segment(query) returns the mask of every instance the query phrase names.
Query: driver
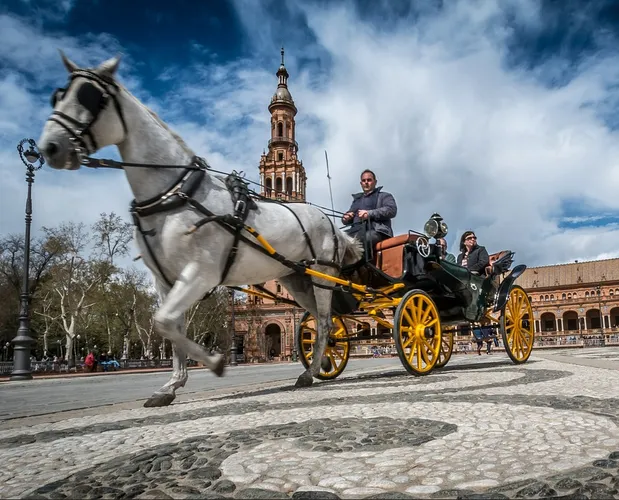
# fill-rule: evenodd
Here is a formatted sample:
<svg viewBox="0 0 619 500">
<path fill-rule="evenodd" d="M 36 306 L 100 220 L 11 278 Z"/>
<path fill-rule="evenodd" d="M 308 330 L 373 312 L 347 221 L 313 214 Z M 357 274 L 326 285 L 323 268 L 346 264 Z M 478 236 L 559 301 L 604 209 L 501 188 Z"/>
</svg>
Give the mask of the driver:
<svg viewBox="0 0 619 500">
<path fill-rule="evenodd" d="M 397 206 L 394 198 L 390 193 L 382 191 L 382 186 L 376 187 L 377 178 L 372 170 L 366 169 L 361 174 L 360 181 L 362 192 L 353 195 L 353 201 L 349 209 L 342 217 L 342 224 L 351 226 L 347 233 L 363 242 L 365 241 L 366 229 L 365 221 L 369 221 L 369 227 L 368 231 L 372 250 L 378 242 L 393 236 L 391 221 L 397 214 Z"/>
<path fill-rule="evenodd" d="M 485 247 L 477 245 L 477 239 L 475 233 L 472 231 L 465 231 L 462 236 L 460 242 L 460 249 L 461 253 L 458 255 L 457 264 L 467 268 L 472 274 L 484 274 L 486 268 L 489 264 L 489 256 L 485 248 Z"/>
</svg>

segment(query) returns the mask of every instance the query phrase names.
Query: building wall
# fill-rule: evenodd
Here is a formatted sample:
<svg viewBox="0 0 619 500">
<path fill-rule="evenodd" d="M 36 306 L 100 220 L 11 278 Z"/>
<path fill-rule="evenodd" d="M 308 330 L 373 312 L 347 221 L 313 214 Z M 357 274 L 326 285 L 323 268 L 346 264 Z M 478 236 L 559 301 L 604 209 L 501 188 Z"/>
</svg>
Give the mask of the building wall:
<svg viewBox="0 0 619 500">
<path fill-rule="evenodd" d="M 607 343 L 619 343 L 619 258 L 593 261 L 528 268 L 517 281 L 527 292 L 531 300 L 534 315 L 536 336 L 540 345 L 562 343 L 573 342 L 575 338 L 579 340 L 583 337 L 598 336 L 603 333 Z"/>
</svg>

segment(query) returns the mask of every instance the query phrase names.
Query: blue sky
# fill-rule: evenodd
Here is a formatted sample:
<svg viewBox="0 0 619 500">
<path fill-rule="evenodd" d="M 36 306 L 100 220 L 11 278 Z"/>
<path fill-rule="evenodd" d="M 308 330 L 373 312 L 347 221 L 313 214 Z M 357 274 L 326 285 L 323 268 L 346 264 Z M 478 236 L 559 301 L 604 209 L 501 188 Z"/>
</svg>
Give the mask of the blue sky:
<svg viewBox="0 0 619 500">
<path fill-rule="evenodd" d="M 259 157 L 269 138 L 268 102 L 275 89 L 280 45 L 285 45 L 290 89 L 297 106 L 297 138 L 308 177 L 308 200 L 325 206 L 330 204 L 323 152 L 328 150 L 336 209 L 346 210 L 364 167 L 375 170 L 381 183 L 399 202 L 396 232 L 420 228 L 431 213 L 438 210 L 452 228 L 448 240 L 454 253 L 456 237 L 471 227 L 491 252 L 506 248 L 517 251 L 517 261 L 535 265 L 619 256 L 619 97 L 619 1 L 464 0 L 419 2 L 399 0 L 319 1 L 95 1 L 67 0 L 57 1 L 11 0 L 0 7 L 0 234 L 22 231 L 25 184 L 15 146 L 22 137 L 38 138 L 48 114 L 50 92 L 66 82 L 66 73 L 56 52 L 59 47 L 80 66 L 96 65 L 116 53 L 123 54 L 118 78 L 186 140 L 191 147 L 219 170 L 242 170 L 256 180 Z M 102 211 L 125 215 L 132 196 L 121 172 L 92 171 L 60 172 L 43 169 L 35 182 L 34 229 L 71 219 L 92 223 Z M 98 155 L 118 157 L 111 147 Z"/>
</svg>

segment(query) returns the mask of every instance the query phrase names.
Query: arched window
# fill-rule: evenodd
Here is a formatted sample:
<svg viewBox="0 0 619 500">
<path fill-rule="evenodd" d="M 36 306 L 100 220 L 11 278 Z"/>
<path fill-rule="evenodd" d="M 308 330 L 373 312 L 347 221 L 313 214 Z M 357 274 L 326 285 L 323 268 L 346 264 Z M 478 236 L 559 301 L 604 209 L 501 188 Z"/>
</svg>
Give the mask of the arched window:
<svg viewBox="0 0 619 500">
<path fill-rule="evenodd" d="M 585 292 L 585 298 L 588 298 L 589 296 L 589 292 L 587 292 L 589 291 Z"/>
<path fill-rule="evenodd" d="M 545 300 L 548 301 L 549 299 L 549 295 L 545 295 Z"/>
<path fill-rule="evenodd" d="M 276 285 L 276 293 L 278 293 L 278 294 L 282 292 L 282 287 L 278 282 Z"/>
<path fill-rule="evenodd" d="M 612 296 L 614 295 L 614 292 L 611 288 L 609 291 L 609 295 Z"/>
<path fill-rule="evenodd" d="M 564 292 L 562 295 L 562 300 L 565 300 L 566 299 L 566 295 Z"/>
<path fill-rule="evenodd" d="M 283 123 L 279 122 L 277 126 L 277 134 L 279 137 L 283 137 L 284 136 L 283 131 Z"/>
<path fill-rule="evenodd" d="M 286 180 L 286 194 L 290 196 L 292 195 L 293 187 L 292 179 L 291 177 L 287 177 Z"/>
<path fill-rule="evenodd" d="M 266 194 L 269 198 L 271 196 L 272 192 L 272 180 L 269 176 L 266 180 L 265 185 L 266 183 Z"/>
<path fill-rule="evenodd" d="M 554 294 L 551 294 L 550 296 L 550 300 L 553 301 L 555 300 Z"/>
<path fill-rule="evenodd" d="M 281 195 L 283 191 L 282 186 L 282 181 L 281 177 L 277 177 L 275 186 L 276 194 L 277 196 Z"/>
<path fill-rule="evenodd" d="M 572 294 L 570 293 L 568 293 L 567 298 L 570 299 L 572 298 Z"/>
</svg>

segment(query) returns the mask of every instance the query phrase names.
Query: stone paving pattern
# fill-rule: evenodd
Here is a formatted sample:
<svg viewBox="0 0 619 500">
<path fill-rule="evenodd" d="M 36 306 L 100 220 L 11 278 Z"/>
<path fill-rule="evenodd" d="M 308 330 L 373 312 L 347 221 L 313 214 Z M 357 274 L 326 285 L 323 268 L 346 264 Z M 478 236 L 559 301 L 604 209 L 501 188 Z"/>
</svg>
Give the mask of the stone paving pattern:
<svg viewBox="0 0 619 500">
<path fill-rule="evenodd" d="M 533 357 L 525 366 L 499 361 L 496 353 L 491 364 L 452 361 L 445 369 L 417 379 L 400 370 L 386 370 L 315 384 L 311 389 L 291 390 L 290 386 L 178 404 L 165 408 L 146 408 L 104 412 L 99 415 L 0 431 L 0 497 L 5 498 L 292 498 L 296 499 L 341 498 L 619 498 L 619 363 L 616 370 L 576 365 Z M 599 349 L 590 358 L 617 356 L 617 350 Z M 587 355 L 581 351 L 571 355 L 582 357 Z"/>
</svg>

